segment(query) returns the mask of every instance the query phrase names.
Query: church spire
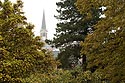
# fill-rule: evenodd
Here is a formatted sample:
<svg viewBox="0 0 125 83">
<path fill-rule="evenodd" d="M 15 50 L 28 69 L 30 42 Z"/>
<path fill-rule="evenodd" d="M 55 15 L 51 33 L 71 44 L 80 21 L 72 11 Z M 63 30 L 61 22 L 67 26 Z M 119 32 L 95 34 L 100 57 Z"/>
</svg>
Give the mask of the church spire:
<svg viewBox="0 0 125 83">
<path fill-rule="evenodd" d="M 41 36 L 43 41 L 45 41 L 47 38 L 47 33 L 46 26 L 45 15 L 45 11 L 43 9 L 43 11 L 42 24 L 40 32 L 40 36 Z"/>
<path fill-rule="evenodd" d="M 45 11 L 43 9 L 43 16 L 42 21 L 42 25 L 41 29 L 46 29 L 46 25 L 45 16 Z"/>
</svg>

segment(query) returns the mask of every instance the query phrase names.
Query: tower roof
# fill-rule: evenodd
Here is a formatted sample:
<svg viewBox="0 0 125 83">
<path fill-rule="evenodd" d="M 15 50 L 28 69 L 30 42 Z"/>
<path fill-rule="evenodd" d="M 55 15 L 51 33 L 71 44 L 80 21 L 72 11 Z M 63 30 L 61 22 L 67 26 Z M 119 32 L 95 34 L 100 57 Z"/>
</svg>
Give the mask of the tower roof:
<svg viewBox="0 0 125 83">
<path fill-rule="evenodd" d="M 46 30 L 46 24 L 45 17 L 45 13 L 43 9 L 43 14 L 42 23 L 41 30 Z"/>
<path fill-rule="evenodd" d="M 41 39 L 45 41 L 47 39 L 47 35 L 46 24 L 45 17 L 45 13 L 43 9 L 43 13 L 42 24 L 40 32 L 40 36 L 43 38 Z"/>
</svg>

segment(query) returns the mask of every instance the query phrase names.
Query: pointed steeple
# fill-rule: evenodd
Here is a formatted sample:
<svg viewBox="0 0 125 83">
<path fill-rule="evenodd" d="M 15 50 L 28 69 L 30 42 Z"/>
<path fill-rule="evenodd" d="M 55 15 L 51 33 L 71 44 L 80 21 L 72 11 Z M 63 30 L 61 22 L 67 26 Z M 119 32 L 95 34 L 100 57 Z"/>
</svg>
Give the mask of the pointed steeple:
<svg viewBox="0 0 125 83">
<path fill-rule="evenodd" d="M 42 41 L 45 41 L 47 38 L 47 33 L 46 26 L 45 15 L 45 11 L 43 9 L 43 11 L 42 24 L 40 32 L 40 36 L 42 37 Z"/>
<path fill-rule="evenodd" d="M 45 11 L 43 9 L 43 16 L 42 21 L 42 25 L 41 29 L 46 29 L 46 25 L 45 16 Z"/>
</svg>

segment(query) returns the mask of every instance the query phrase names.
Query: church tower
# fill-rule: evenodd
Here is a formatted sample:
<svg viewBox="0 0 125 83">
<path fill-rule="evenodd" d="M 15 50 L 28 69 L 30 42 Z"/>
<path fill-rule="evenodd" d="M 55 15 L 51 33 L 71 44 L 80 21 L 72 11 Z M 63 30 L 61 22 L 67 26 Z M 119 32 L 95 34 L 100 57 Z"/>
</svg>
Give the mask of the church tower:
<svg viewBox="0 0 125 83">
<path fill-rule="evenodd" d="M 43 38 L 40 40 L 45 41 L 47 38 L 47 33 L 46 24 L 45 17 L 45 13 L 43 9 L 43 11 L 42 24 L 40 32 L 40 36 Z"/>
<path fill-rule="evenodd" d="M 43 42 L 46 44 L 44 45 L 43 49 L 47 49 L 51 51 L 52 51 L 52 52 L 54 55 L 54 57 L 58 57 L 57 56 L 59 52 L 59 49 L 53 48 L 52 49 L 51 45 L 49 45 L 46 43 L 45 42 L 45 41 L 47 38 L 47 31 L 46 27 L 45 14 L 44 9 L 43 11 L 42 24 L 40 32 L 41 40 Z"/>
</svg>

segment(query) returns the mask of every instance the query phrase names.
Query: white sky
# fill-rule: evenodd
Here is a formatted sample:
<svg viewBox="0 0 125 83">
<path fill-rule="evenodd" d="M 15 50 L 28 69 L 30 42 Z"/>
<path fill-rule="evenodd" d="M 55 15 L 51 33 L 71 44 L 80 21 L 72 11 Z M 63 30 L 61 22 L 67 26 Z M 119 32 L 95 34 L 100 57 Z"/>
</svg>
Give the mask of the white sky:
<svg viewBox="0 0 125 83">
<path fill-rule="evenodd" d="M 27 16 L 28 22 L 29 22 L 35 25 L 35 30 L 34 28 L 35 35 L 39 35 L 40 33 L 40 31 L 42 24 L 43 8 L 45 11 L 46 26 L 46 27 L 48 31 L 48 39 L 52 39 L 54 32 L 55 34 L 56 23 L 58 23 L 56 18 L 54 18 L 54 15 L 57 15 L 56 8 L 57 10 L 56 2 L 58 2 L 61 0 L 21 0 L 24 2 L 24 6 L 23 10 L 25 13 L 26 18 Z M 10 0 L 13 1 L 17 1 L 15 0 Z"/>
</svg>

